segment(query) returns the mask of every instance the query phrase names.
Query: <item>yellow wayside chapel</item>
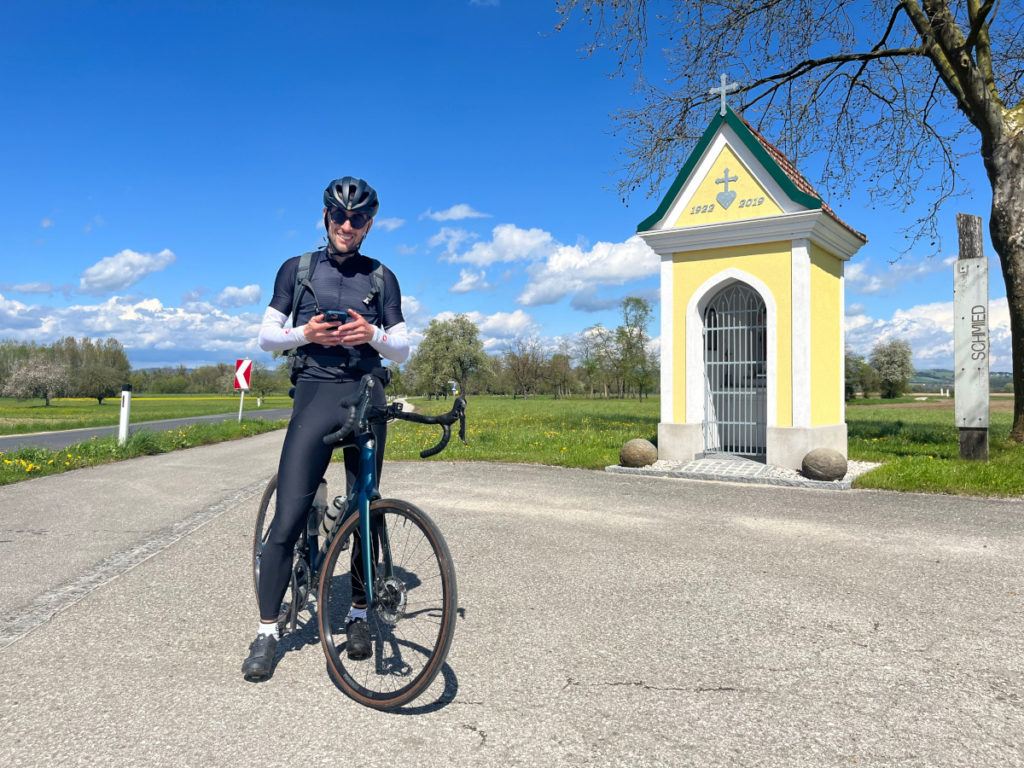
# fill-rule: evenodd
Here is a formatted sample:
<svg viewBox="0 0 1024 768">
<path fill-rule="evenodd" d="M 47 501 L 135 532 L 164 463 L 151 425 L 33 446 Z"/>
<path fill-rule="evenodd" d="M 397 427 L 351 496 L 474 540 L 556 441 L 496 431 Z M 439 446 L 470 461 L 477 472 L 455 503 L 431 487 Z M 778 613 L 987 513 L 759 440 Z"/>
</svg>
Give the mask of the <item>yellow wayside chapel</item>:
<svg viewBox="0 0 1024 768">
<path fill-rule="evenodd" d="M 661 256 L 661 420 L 658 440 L 659 458 L 682 461 L 703 455 L 737 454 L 797 469 L 808 451 L 823 446 L 847 453 L 844 401 L 843 266 L 867 240 L 839 219 L 783 155 L 729 108 L 714 118 L 656 211 L 638 226 L 638 233 Z"/>
</svg>

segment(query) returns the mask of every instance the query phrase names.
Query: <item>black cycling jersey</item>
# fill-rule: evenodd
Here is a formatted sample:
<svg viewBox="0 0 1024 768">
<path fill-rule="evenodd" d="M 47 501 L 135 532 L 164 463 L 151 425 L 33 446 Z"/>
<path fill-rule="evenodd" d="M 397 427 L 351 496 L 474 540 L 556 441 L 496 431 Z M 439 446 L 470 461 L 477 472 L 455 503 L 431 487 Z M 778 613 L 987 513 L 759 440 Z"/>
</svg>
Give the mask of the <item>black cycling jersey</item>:
<svg viewBox="0 0 1024 768">
<path fill-rule="evenodd" d="M 372 325 L 385 329 L 404 322 L 401 305 L 401 292 L 397 279 L 391 270 L 384 266 L 383 317 L 378 317 L 378 303 L 373 294 L 372 270 L 374 261 L 359 253 L 345 257 L 339 265 L 322 248 L 312 256 L 309 280 L 314 290 L 302 289 L 298 308 L 293 322 L 296 327 L 304 324 L 320 310 L 355 310 Z M 327 381 L 334 380 L 355 381 L 366 372 L 366 367 L 380 361 L 378 353 L 368 343 L 352 347 L 341 345 L 330 347 L 310 342 L 297 350 L 308 358 L 308 363 L 297 379 Z M 286 261 L 278 271 L 270 306 L 283 314 L 291 314 L 299 260 L 298 255 Z M 365 363 L 361 370 L 351 364 L 354 357 Z"/>
</svg>

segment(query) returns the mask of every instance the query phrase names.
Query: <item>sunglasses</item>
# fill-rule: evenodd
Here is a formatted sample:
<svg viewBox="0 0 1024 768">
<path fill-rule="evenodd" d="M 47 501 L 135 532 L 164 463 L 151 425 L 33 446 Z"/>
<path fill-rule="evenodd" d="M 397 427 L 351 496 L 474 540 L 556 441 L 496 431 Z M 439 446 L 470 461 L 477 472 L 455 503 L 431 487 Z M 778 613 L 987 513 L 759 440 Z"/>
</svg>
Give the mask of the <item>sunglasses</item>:
<svg viewBox="0 0 1024 768">
<path fill-rule="evenodd" d="M 331 208 L 328 214 L 331 221 L 337 226 L 341 226 L 348 220 L 354 229 L 362 229 L 368 222 L 372 218 L 364 213 L 359 212 L 351 213 L 343 209 L 337 208 Z"/>
</svg>

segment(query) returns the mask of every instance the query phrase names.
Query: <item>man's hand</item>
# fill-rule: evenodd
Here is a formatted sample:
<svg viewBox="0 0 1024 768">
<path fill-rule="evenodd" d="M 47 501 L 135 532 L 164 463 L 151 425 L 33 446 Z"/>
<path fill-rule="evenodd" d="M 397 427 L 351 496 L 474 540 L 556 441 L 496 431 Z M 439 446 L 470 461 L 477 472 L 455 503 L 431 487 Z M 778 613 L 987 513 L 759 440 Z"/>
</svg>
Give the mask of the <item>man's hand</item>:
<svg viewBox="0 0 1024 768">
<path fill-rule="evenodd" d="M 373 339 L 374 335 L 374 327 L 367 322 L 361 315 L 349 308 L 348 313 L 351 321 L 339 328 L 341 343 L 350 346 L 354 346 L 367 343 Z"/>
<path fill-rule="evenodd" d="M 334 322 L 325 322 L 323 313 L 311 318 L 304 327 L 303 334 L 307 342 L 311 342 L 320 344 L 324 346 L 336 346 L 342 343 L 341 336 L 341 327 L 340 323 Z"/>
</svg>

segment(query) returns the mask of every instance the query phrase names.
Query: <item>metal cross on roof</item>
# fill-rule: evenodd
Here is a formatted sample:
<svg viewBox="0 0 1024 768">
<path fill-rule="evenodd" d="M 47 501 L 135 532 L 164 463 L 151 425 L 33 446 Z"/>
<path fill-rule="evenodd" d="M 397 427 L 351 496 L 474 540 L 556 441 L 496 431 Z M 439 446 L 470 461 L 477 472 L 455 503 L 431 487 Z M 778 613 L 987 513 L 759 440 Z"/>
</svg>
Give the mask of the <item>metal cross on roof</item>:
<svg viewBox="0 0 1024 768">
<path fill-rule="evenodd" d="M 720 77 L 721 86 L 716 88 L 710 88 L 709 95 L 720 94 L 721 99 L 720 104 L 720 115 L 724 117 L 726 114 L 726 93 L 739 89 L 739 82 L 727 83 L 727 75 L 723 72 Z"/>
</svg>

